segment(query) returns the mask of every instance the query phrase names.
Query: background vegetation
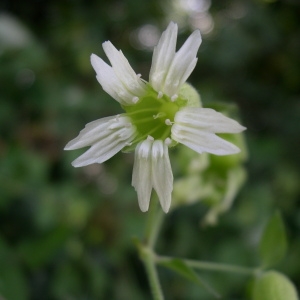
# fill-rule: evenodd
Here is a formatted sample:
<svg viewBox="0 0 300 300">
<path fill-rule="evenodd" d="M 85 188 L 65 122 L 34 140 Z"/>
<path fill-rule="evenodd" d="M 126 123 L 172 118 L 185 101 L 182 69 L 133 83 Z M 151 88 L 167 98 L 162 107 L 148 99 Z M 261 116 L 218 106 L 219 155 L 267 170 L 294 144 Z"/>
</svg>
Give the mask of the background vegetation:
<svg viewBox="0 0 300 300">
<path fill-rule="evenodd" d="M 299 197 L 300 127 L 299 123 L 300 109 L 300 6 L 297 0 L 270 0 L 178 1 L 142 0 L 110 1 L 56 0 L 50 1 L 30 0 L 21 2 L 3 0 L 0 5 L 0 265 L 0 298 L 9 300 L 44 299 L 151 299 L 145 272 L 137 254 L 131 237 L 142 237 L 146 215 L 140 212 L 134 190 L 131 186 L 133 155 L 120 153 L 104 164 L 75 169 L 70 164 L 82 151 L 63 152 L 63 148 L 89 121 L 121 112 L 119 105 L 104 92 L 96 80 L 89 59 L 91 52 L 104 57 L 101 43 L 109 39 L 126 55 L 136 71 L 146 79 L 151 65 L 152 48 L 170 20 L 178 22 L 181 28 L 178 44 L 182 43 L 195 27 L 199 27 L 204 37 L 197 66 L 189 81 L 200 91 L 203 102 L 220 101 L 236 104 L 240 110 L 241 123 L 247 127 L 246 140 L 249 158 L 245 164 L 248 177 L 231 210 L 220 217 L 218 225 L 201 227 L 201 221 L 208 208 L 201 202 L 179 208 L 168 214 L 159 240 L 158 251 L 163 254 L 248 266 L 258 265 L 257 244 L 264 225 L 277 208 L 281 211 L 287 229 L 289 244 L 288 256 L 277 268 L 292 279 L 296 286 L 300 287 L 300 206 Z M 159 273 L 167 299 L 213 299 L 207 292 L 161 267 Z M 226 299 L 235 300 L 249 299 L 249 281 L 247 277 L 214 273 L 200 272 Z"/>
</svg>

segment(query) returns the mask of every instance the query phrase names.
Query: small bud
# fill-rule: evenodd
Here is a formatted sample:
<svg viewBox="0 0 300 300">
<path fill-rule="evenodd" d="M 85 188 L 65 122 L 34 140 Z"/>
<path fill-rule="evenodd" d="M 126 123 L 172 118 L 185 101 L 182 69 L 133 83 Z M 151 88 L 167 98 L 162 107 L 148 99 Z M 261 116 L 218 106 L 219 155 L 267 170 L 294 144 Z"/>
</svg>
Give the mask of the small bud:
<svg viewBox="0 0 300 300">
<path fill-rule="evenodd" d="M 180 88 L 180 93 L 179 91 L 180 96 L 181 96 L 187 100 L 187 106 L 190 107 L 201 107 L 201 99 L 199 94 L 196 89 L 191 86 L 190 84 L 186 83 Z"/>
<path fill-rule="evenodd" d="M 253 293 L 253 300 L 299 300 L 295 287 L 288 277 L 276 271 L 268 271 L 255 281 Z"/>
</svg>

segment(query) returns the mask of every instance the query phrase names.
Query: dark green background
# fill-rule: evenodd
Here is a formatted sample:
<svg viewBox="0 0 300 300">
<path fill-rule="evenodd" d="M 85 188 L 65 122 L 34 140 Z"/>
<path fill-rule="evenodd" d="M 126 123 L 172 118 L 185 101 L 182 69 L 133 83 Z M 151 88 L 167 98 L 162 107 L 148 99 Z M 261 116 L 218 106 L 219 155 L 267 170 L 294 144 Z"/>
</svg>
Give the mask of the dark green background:
<svg viewBox="0 0 300 300">
<path fill-rule="evenodd" d="M 109 39 L 117 48 L 122 50 L 136 71 L 146 79 L 151 65 L 151 51 L 133 48 L 132 33 L 145 24 L 151 24 L 164 31 L 171 18 L 176 22 L 178 15 L 171 15 L 172 2 L 156 0 L 100 1 L 18 1 L 2 0 L 0 6 L 0 94 L 0 298 L 9 300 L 36 299 L 151 299 L 146 276 L 131 239 L 135 236 L 142 237 L 146 215 L 139 211 L 135 192 L 131 185 L 133 155 L 120 153 L 102 165 L 75 169 L 70 164 L 82 151 L 63 152 L 63 148 L 89 121 L 122 112 L 118 103 L 105 94 L 96 80 L 88 58 L 92 52 L 104 58 L 101 43 Z M 251 266 L 258 265 L 257 245 L 262 229 L 270 215 L 277 209 L 281 210 L 286 225 L 290 247 L 288 255 L 278 268 L 292 279 L 296 285 L 300 286 L 300 205 L 299 200 L 300 122 L 300 2 L 296 0 L 268 1 L 259 0 L 245 1 L 212 1 L 209 11 L 214 21 L 214 30 L 208 34 L 204 34 L 197 66 L 189 80 L 200 92 L 204 103 L 217 100 L 236 104 L 240 109 L 241 123 L 247 127 L 246 140 L 249 151 L 249 158 L 246 164 L 248 180 L 239 194 L 231 211 L 221 217 L 218 226 L 201 228 L 199 222 L 208 208 L 201 203 L 180 208 L 167 215 L 158 246 L 159 253 L 204 260 Z M 158 268 L 166 299 L 213 299 L 207 292 L 167 270 Z M 251 283 L 247 277 L 215 273 L 200 272 L 222 295 L 223 299 L 238 300 L 248 299 Z M 7 19 L 17 21 L 23 31 L 15 42 L 7 42 L 14 33 Z M 180 29 L 179 46 L 192 30 L 187 24 Z M 183 25 L 189 16 L 183 13 Z M 3 38 L 3 30 L 8 34 L 8 38 Z"/>
</svg>

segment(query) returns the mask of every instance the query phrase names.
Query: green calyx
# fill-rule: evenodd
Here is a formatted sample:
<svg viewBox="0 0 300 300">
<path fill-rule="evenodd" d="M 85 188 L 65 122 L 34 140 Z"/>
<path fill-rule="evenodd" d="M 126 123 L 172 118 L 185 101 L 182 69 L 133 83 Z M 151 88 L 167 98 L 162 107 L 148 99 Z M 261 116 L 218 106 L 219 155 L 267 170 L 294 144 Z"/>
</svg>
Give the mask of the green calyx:
<svg viewBox="0 0 300 300">
<path fill-rule="evenodd" d="M 181 108 L 189 106 L 200 106 L 200 98 L 197 92 L 189 84 L 184 84 L 181 89 L 177 97 L 171 98 L 164 94 L 156 92 L 149 84 L 147 92 L 143 97 L 141 97 L 137 103 L 129 106 L 123 106 L 127 116 L 131 119 L 132 124 L 136 127 L 137 135 L 131 146 L 126 147 L 125 152 L 130 152 L 135 148 L 136 144 L 150 136 L 151 136 L 156 140 L 164 140 L 167 138 L 171 138 L 171 128 L 176 114 Z"/>
<path fill-rule="evenodd" d="M 179 97 L 173 102 L 168 96 L 164 95 L 158 98 L 158 93 L 149 86 L 147 93 L 144 97 L 140 98 L 136 104 L 129 106 L 123 106 L 127 116 L 130 117 L 132 123 L 136 128 L 138 134 L 137 135 L 133 143 L 135 144 L 142 140 L 146 139 L 149 135 L 156 139 L 160 140 L 164 140 L 170 136 L 171 132 L 171 125 L 174 120 L 175 115 L 180 108 L 186 106 L 187 100 Z"/>
</svg>

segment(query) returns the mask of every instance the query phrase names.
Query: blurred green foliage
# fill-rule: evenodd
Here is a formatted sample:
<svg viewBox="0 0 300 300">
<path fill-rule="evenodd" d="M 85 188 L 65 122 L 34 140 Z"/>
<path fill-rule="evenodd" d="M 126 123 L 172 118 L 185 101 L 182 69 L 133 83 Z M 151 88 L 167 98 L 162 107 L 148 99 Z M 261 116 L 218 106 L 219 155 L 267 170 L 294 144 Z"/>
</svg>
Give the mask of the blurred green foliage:
<svg viewBox="0 0 300 300">
<path fill-rule="evenodd" d="M 276 1 L 258 0 L 241 1 L 237 0 L 213 1 L 198 1 L 202 6 L 188 6 L 194 1 L 141 1 L 135 0 L 113 1 L 44 1 L 32 0 L 21 2 L 5 0 L 0 3 L 0 264 L 0 297 L 8 300 L 37 299 L 151 299 L 146 276 L 131 239 L 134 235 L 141 238 L 146 215 L 139 211 L 136 194 L 131 186 L 132 155 L 121 153 L 104 164 L 75 169 L 69 163 L 83 151 L 64 152 L 62 147 L 90 121 L 121 112 L 118 104 L 103 91 L 95 78 L 89 59 L 91 52 L 105 57 L 100 43 L 110 39 L 124 53 L 136 71 L 146 79 L 151 65 L 151 47 L 157 35 L 171 19 L 180 25 L 179 45 L 190 33 L 193 25 L 198 24 L 203 34 L 203 42 L 200 48 L 198 64 L 189 81 L 199 90 L 204 106 L 217 102 L 234 103 L 239 107 L 241 123 L 247 127 L 246 139 L 249 155 L 246 165 L 248 179 L 229 212 L 219 217 L 218 227 L 201 227 L 201 221 L 208 212 L 208 207 L 199 201 L 172 211 L 167 217 L 158 245 L 158 252 L 168 255 L 255 267 L 259 262 L 256 248 L 264 225 L 276 209 L 281 210 L 289 241 L 289 251 L 278 269 L 289 276 L 296 286 L 300 287 L 300 212 L 299 197 L 300 127 L 299 123 L 300 107 L 300 6 L 297 0 Z M 166 270 L 158 269 L 167 299 L 212 299 L 206 291 Z M 246 287 L 247 277 L 201 272 L 202 276 L 216 288 L 226 299 L 234 300 L 251 299 Z M 181 175 L 179 162 L 173 162 L 175 173 Z"/>
</svg>

